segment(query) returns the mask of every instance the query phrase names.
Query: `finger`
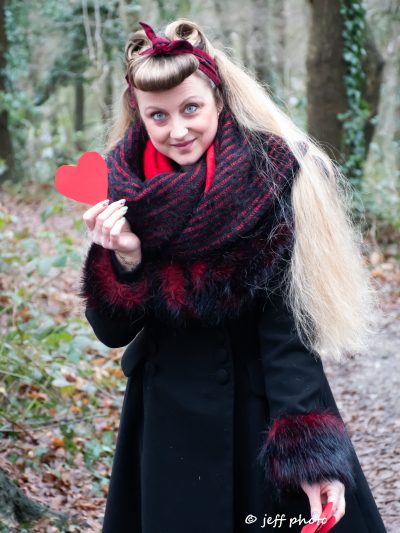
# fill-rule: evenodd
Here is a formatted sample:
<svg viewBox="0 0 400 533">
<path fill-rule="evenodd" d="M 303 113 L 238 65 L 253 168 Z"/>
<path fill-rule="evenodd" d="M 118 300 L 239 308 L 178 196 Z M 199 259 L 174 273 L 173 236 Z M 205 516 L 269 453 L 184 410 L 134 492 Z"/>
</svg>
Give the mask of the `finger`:
<svg viewBox="0 0 400 533">
<path fill-rule="evenodd" d="M 328 519 L 336 512 L 338 504 L 338 495 L 336 494 L 330 494 L 328 497 L 327 504 L 327 506 L 330 502 L 332 505 L 331 511 L 326 515 L 327 520 Z"/>
<path fill-rule="evenodd" d="M 140 254 L 141 242 L 137 235 L 132 232 L 128 222 L 123 218 L 116 222 L 110 233 L 110 244 L 113 249 L 128 253 Z"/>
<path fill-rule="evenodd" d="M 123 204 L 120 200 L 112 203 L 97 215 L 95 222 L 94 233 L 96 239 L 101 240 L 102 236 L 103 226 L 104 222 L 108 219 L 109 216 L 122 207 L 123 207 Z"/>
<path fill-rule="evenodd" d="M 345 511 L 346 507 L 345 497 L 344 493 L 341 493 L 335 510 L 332 513 L 336 521 L 336 524 L 345 515 Z"/>
<path fill-rule="evenodd" d="M 111 238 L 111 237 L 110 233 L 117 221 L 121 220 L 121 219 L 126 212 L 127 210 L 127 206 L 123 206 L 118 208 L 110 215 L 108 217 L 103 223 L 102 228 L 102 232 L 105 237 L 109 239 Z"/>
<path fill-rule="evenodd" d="M 327 498 L 327 504 L 332 502 L 332 507 L 331 512 L 326 517 L 329 518 L 334 515 L 337 511 L 342 497 L 344 499 L 344 485 L 340 481 L 336 480 L 331 482 L 327 485 L 325 490 Z"/>
<path fill-rule="evenodd" d="M 108 199 L 103 201 L 96 204 L 84 212 L 83 216 L 82 217 L 86 225 L 90 231 L 93 231 L 95 224 L 97 215 L 104 209 L 108 206 L 109 201 Z"/>
<path fill-rule="evenodd" d="M 118 211 L 114 215 L 109 217 L 103 225 L 103 229 L 101 239 L 102 246 L 106 248 L 113 249 L 120 248 L 122 243 L 121 234 L 124 227 L 126 227 L 127 222 L 124 217 L 117 219 L 110 230 L 108 230 L 109 221 L 112 217 L 114 219 L 122 214 Z M 123 215 L 124 211 L 124 208 L 122 208 Z M 105 230 L 105 225 L 107 227 Z"/>
<path fill-rule="evenodd" d="M 113 202 L 107 206 L 98 214 L 97 219 L 98 220 L 102 223 L 114 212 L 118 209 L 124 206 L 124 200 L 119 200 L 114 202 Z"/>
<path fill-rule="evenodd" d="M 117 242 L 123 228 L 126 222 L 125 218 L 123 217 L 121 218 L 115 222 L 112 228 L 109 233 L 109 239 L 113 245 Z"/>
<path fill-rule="evenodd" d="M 321 492 L 320 488 L 320 484 L 305 484 L 301 486 L 306 493 L 308 497 L 310 505 L 310 509 L 311 517 L 314 521 L 318 519 L 322 512 Z"/>
</svg>

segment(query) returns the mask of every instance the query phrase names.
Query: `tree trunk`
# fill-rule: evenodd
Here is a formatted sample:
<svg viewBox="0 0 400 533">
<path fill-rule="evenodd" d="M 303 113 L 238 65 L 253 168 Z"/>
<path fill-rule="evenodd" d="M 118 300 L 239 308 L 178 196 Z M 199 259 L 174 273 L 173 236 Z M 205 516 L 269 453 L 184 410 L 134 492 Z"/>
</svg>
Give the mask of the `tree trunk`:
<svg viewBox="0 0 400 533">
<path fill-rule="evenodd" d="M 75 82 L 75 113 L 74 128 L 76 133 L 83 133 L 84 127 L 84 85 L 82 80 L 78 78 Z M 80 135 L 75 143 L 78 150 L 84 150 L 84 144 L 83 140 Z"/>
<path fill-rule="evenodd" d="M 316 140 L 320 142 L 328 153 L 335 158 L 339 158 L 341 150 L 342 127 L 337 115 L 346 111 L 347 107 L 347 99 L 343 79 L 345 72 L 345 64 L 342 58 L 343 53 L 342 28 L 342 17 L 339 11 L 339 1 L 325 0 L 311 0 L 312 14 L 307 59 L 307 71 L 308 75 L 307 84 L 308 108 L 307 113 L 308 131 Z"/>
<path fill-rule="evenodd" d="M 395 124 L 393 139 L 397 147 L 400 147 L 400 95 L 397 91 L 397 96 L 395 100 L 394 114 Z M 400 83 L 400 41 L 398 41 L 399 54 L 396 56 L 398 57 L 397 66 L 396 78 Z M 396 167 L 399 171 L 400 167 L 400 151 L 398 148 L 396 151 Z"/>
<path fill-rule="evenodd" d="M 4 172 L 0 174 L 0 182 L 4 181 L 12 178 L 14 171 L 14 158 L 11 135 L 9 124 L 9 115 L 7 110 L 2 110 L 0 113 L 0 159 L 4 161 L 6 168 Z M 5 9 L 5 0 L 0 0 L 0 93 L 7 93 L 7 84 L 6 75 L 4 70 L 6 66 L 6 53 L 8 48 L 8 44 L 5 25 L 4 11 Z"/>
<path fill-rule="evenodd" d="M 7 526 L 14 527 L 19 524 L 30 525 L 35 523 L 37 524 L 39 520 L 48 522 L 50 520 L 63 527 L 68 524 L 68 516 L 62 513 L 56 512 L 40 503 L 28 498 L 20 488 L 12 481 L 4 470 L 0 467 L 0 518 L 5 521 Z"/>
<path fill-rule="evenodd" d="M 84 128 L 84 86 L 82 80 L 77 79 L 75 83 L 75 132 L 82 132 Z"/>
<path fill-rule="evenodd" d="M 105 123 L 110 119 L 112 114 L 113 96 L 113 79 L 114 71 L 113 66 L 111 61 L 108 61 L 108 71 L 105 79 L 104 88 L 104 109 L 102 114 L 102 118 Z"/>
<path fill-rule="evenodd" d="M 214 5 L 217 20 L 218 18 L 221 34 L 221 39 L 227 46 L 231 48 L 233 56 L 246 65 L 249 60 L 252 64 L 249 66 L 250 70 L 254 69 L 253 51 L 249 50 L 247 34 L 251 32 L 251 25 L 249 21 L 248 13 L 249 7 L 247 3 L 240 0 L 231 0 L 228 10 L 226 0 L 215 0 Z"/>
<path fill-rule="evenodd" d="M 366 76 L 362 90 L 362 94 L 369 105 L 370 115 L 365 127 L 365 145 L 366 149 L 365 158 L 366 159 L 368 155 L 369 146 L 371 142 L 375 129 L 375 124 L 373 120 L 378 114 L 378 110 L 380 91 L 382 80 L 384 61 L 377 47 L 370 27 L 367 24 L 367 35 L 365 47 L 366 51 L 366 55 L 364 59 L 364 69 Z"/>
<path fill-rule="evenodd" d="M 286 59 L 286 43 L 287 8 L 287 4 L 285 0 L 278 1 L 274 0 L 272 4 L 272 12 L 271 14 L 274 26 L 275 36 L 276 42 L 275 46 L 276 50 L 275 55 L 274 74 L 277 79 L 274 84 L 274 91 L 279 93 L 279 97 L 284 101 L 286 101 L 285 89 L 286 87 L 285 73 Z"/>
<path fill-rule="evenodd" d="M 346 111 L 348 107 L 344 78 L 346 67 L 343 58 L 343 42 L 342 38 L 343 20 L 339 10 L 341 2 L 328 0 L 310 0 L 312 8 L 312 17 L 307 60 L 308 132 L 320 142 L 329 154 L 337 160 L 346 155 L 342 140 L 343 130 L 341 122 L 337 119 L 337 115 Z M 365 140 L 365 150 L 364 159 L 366 159 L 375 126 L 371 120 L 377 115 L 383 65 L 383 61 L 375 44 L 370 28 L 367 26 L 367 33 L 365 46 L 367 53 L 364 59 L 363 67 L 366 76 L 362 91 L 362 97 L 369 104 L 370 116 L 366 123 L 364 132 Z"/>
<path fill-rule="evenodd" d="M 252 27 L 249 45 L 249 49 L 247 54 L 249 61 L 249 65 L 256 75 L 259 80 L 266 81 L 271 85 L 272 79 L 270 55 L 265 51 L 270 50 L 270 36 L 268 30 L 268 17 L 270 14 L 269 3 L 264 0 L 253 0 L 252 5 Z"/>
</svg>

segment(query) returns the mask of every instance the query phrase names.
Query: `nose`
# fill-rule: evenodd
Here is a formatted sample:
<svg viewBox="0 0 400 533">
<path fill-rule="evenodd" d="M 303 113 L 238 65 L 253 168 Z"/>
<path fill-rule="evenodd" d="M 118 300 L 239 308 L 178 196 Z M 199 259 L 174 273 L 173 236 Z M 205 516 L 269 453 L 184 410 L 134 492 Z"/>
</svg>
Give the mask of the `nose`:
<svg viewBox="0 0 400 533">
<path fill-rule="evenodd" d="M 174 120 L 171 127 L 170 135 L 171 139 L 175 142 L 179 142 L 183 140 L 184 140 L 187 135 L 188 131 L 188 129 L 185 125 L 185 121 L 179 118 L 175 120 Z"/>
</svg>

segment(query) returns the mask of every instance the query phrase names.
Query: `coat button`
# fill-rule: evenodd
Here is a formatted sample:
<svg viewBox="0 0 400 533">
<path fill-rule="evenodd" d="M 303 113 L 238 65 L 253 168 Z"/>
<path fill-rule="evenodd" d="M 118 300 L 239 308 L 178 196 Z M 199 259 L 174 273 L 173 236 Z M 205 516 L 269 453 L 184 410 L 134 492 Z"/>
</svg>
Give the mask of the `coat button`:
<svg viewBox="0 0 400 533">
<path fill-rule="evenodd" d="M 221 384 L 226 384 L 229 380 L 229 376 L 228 371 L 224 368 L 220 368 L 216 371 L 216 375 L 217 381 Z"/>
<path fill-rule="evenodd" d="M 216 349 L 216 352 L 218 359 L 219 362 L 224 363 L 228 361 L 228 350 L 224 348 L 221 347 Z"/>
<path fill-rule="evenodd" d="M 148 370 L 151 376 L 152 375 L 156 375 L 158 370 L 158 367 L 156 363 L 152 361 L 148 362 Z"/>
</svg>

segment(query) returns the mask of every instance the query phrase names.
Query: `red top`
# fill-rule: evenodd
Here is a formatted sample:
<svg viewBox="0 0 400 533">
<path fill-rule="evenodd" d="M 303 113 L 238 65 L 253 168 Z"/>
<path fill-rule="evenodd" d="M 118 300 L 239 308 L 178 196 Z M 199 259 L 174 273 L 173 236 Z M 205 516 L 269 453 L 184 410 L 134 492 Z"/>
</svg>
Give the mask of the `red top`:
<svg viewBox="0 0 400 533">
<path fill-rule="evenodd" d="M 144 151 L 144 173 L 145 179 L 150 179 L 160 173 L 165 172 L 176 171 L 170 158 L 158 151 L 154 146 L 150 139 L 148 139 Z M 215 166 L 215 162 L 214 143 L 212 143 L 207 150 L 206 155 L 206 177 L 205 192 L 209 189 L 214 174 Z"/>
</svg>

